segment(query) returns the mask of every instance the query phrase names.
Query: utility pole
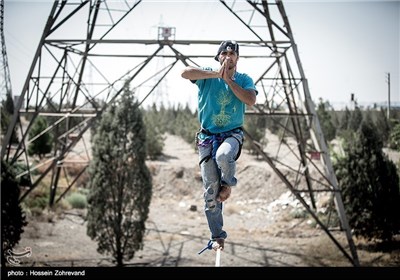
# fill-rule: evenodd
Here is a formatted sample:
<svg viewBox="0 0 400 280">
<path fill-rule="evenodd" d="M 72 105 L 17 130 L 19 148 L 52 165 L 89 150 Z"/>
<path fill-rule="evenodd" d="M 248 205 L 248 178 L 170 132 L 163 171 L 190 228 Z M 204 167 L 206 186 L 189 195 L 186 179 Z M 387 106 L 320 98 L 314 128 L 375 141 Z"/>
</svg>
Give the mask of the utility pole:
<svg viewBox="0 0 400 280">
<path fill-rule="evenodd" d="M 389 72 L 385 74 L 387 74 L 388 91 L 388 102 L 387 117 L 388 121 L 390 118 L 390 74 Z"/>
</svg>

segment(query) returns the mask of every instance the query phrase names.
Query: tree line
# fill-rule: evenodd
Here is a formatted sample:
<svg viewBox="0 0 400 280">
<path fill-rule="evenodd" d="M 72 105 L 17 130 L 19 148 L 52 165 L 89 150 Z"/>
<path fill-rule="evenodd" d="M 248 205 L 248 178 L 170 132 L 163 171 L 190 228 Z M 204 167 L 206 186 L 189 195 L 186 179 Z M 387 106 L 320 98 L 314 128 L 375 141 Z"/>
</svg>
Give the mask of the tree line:
<svg viewBox="0 0 400 280">
<path fill-rule="evenodd" d="M 141 108 L 127 84 L 119 101 L 109 105 L 96 122 L 92 129 L 92 159 L 88 170 L 89 176 L 85 186 L 88 190 L 87 234 L 98 243 L 98 252 L 103 253 L 111 253 L 117 266 L 122 266 L 124 262 L 134 257 L 135 252 L 141 248 L 152 194 L 151 176 L 144 161 L 155 159 L 163 153 L 165 133 L 176 134 L 195 147 L 195 135 L 198 130 L 197 111 L 193 112 L 188 106 L 165 107 L 164 105 Z M 400 163 L 394 164 L 383 151 L 384 147 L 400 151 L 400 111 L 393 111 L 391 120 L 387 118 L 384 110 L 363 110 L 357 107 L 352 110 L 347 108 L 339 112 L 332 109 L 328 102 L 320 101 L 316 109 L 323 133 L 329 147 L 331 140 L 338 139 L 343 148 L 344 154 L 331 153 L 350 225 L 356 235 L 389 242 L 400 230 L 400 190 L 399 175 Z M 17 245 L 27 221 L 18 201 L 20 180 L 15 178 L 15 169 L 2 160 L 2 265 L 6 251 Z M 268 116 L 258 116 L 248 115 L 246 119 L 245 128 L 262 147 L 268 144 L 265 136 L 266 132 L 281 135 L 287 120 L 272 121 Z M 42 135 L 40 141 L 32 142 L 29 148 L 29 155 L 43 157 L 53 149 L 51 131 Z M 54 121 L 50 117 L 38 116 L 34 123 L 28 138 L 32 138 Z M 7 99 L 2 104 L 2 118 L 1 127 L 3 136 L 11 113 Z M 257 151 L 247 141 L 243 147 L 253 154 Z M 16 132 L 14 136 L 12 143 L 19 143 Z"/>
</svg>

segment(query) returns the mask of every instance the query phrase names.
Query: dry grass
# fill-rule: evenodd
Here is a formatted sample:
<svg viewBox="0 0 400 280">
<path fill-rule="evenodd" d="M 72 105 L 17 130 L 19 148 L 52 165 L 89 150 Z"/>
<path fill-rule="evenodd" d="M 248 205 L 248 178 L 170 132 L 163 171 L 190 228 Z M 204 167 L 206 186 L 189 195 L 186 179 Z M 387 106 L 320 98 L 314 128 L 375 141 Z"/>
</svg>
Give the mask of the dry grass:
<svg viewBox="0 0 400 280">
<path fill-rule="evenodd" d="M 307 257 L 303 260 L 311 266 L 315 266 L 316 263 L 318 263 L 322 266 L 330 266 L 349 266 L 350 264 L 339 249 L 328 236 L 325 234 L 314 238 L 313 242 L 304 247 L 303 250 L 304 255 Z M 336 238 L 341 239 L 341 235 Z"/>
</svg>

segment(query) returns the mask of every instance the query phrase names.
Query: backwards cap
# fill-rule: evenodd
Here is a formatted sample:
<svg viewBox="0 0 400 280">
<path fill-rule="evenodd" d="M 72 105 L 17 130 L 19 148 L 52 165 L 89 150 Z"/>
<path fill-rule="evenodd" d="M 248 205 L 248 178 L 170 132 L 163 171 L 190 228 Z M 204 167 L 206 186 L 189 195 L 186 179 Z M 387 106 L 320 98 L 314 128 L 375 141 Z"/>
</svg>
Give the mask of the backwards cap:
<svg viewBox="0 0 400 280">
<path fill-rule="evenodd" d="M 221 43 L 219 47 L 217 55 L 214 57 L 216 61 L 219 61 L 218 57 L 221 52 L 228 51 L 233 51 L 237 53 L 238 56 L 239 54 L 239 46 L 237 42 L 235 41 L 228 40 L 221 42 Z"/>
</svg>

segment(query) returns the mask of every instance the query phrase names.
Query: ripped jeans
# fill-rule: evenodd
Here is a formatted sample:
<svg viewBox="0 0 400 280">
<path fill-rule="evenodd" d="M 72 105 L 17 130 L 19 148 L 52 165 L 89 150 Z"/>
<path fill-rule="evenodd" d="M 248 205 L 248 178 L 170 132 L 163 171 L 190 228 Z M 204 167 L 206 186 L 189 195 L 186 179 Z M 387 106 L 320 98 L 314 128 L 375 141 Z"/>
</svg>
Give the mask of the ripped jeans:
<svg viewBox="0 0 400 280">
<path fill-rule="evenodd" d="M 213 147 L 212 143 L 207 141 L 207 135 L 200 133 L 197 136 L 200 166 L 204 190 L 204 198 L 205 204 L 204 209 L 211 234 L 211 240 L 215 240 L 217 238 L 227 238 L 227 233 L 223 229 L 223 212 L 222 214 L 223 203 L 217 201 L 218 190 L 221 185 L 236 186 L 237 180 L 235 176 L 236 168 L 236 160 L 240 152 L 241 146 L 243 142 L 243 132 L 235 130 L 235 132 L 227 136 L 219 146 L 215 154 L 215 160 L 211 156 Z"/>
</svg>

